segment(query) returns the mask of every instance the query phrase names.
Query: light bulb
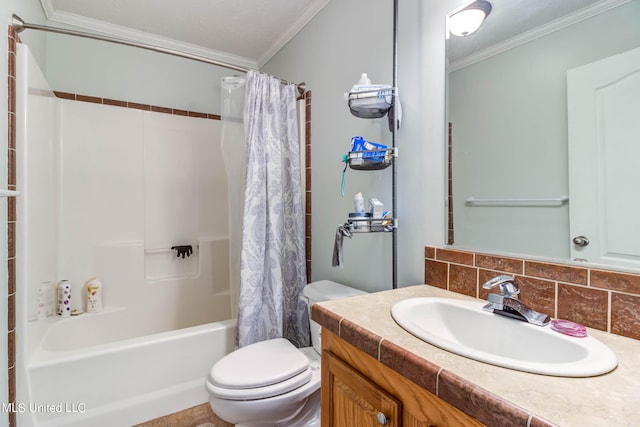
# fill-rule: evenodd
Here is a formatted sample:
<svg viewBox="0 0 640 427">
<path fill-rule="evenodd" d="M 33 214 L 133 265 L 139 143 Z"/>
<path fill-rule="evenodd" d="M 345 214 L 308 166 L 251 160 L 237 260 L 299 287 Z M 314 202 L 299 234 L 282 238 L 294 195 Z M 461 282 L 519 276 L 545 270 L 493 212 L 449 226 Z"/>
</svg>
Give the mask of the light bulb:
<svg viewBox="0 0 640 427">
<path fill-rule="evenodd" d="M 456 13 L 449 15 L 449 32 L 454 35 L 459 36 L 468 36 L 477 30 L 482 24 L 492 9 L 491 3 L 483 0 L 478 0 Z"/>
</svg>

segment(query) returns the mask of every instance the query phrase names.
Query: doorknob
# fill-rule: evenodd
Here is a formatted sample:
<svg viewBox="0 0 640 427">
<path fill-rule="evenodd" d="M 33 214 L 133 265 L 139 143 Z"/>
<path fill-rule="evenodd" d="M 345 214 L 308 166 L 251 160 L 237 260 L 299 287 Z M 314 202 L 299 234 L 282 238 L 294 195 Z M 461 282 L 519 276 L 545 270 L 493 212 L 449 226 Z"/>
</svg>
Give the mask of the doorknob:
<svg viewBox="0 0 640 427">
<path fill-rule="evenodd" d="M 584 236 L 577 236 L 572 239 L 573 243 L 578 246 L 582 246 L 582 247 L 586 246 L 590 243 L 588 238 Z"/>
</svg>

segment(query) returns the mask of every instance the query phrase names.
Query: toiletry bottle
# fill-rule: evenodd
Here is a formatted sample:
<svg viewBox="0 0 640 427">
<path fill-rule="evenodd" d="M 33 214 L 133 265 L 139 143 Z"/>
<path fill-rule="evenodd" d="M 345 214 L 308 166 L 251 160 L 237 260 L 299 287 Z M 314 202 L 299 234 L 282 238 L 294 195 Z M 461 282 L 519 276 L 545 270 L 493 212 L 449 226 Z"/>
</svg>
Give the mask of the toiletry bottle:
<svg viewBox="0 0 640 427">
<path fill-rule="evenodd" d="M 57 315 L 60 317 L 69 317 L 71 313 L 71 305 L 70 301 L 71 297 L 71 286 L 68 280 L 62 280 L 58 283 L 57 290 L 57 296 L 58 300 L 57 309 Z"/>
<path fill-rule="evenodd" d="M 361 213 L 365 212 L 364 204 L 364 200 L 363 196 L 361 192 L 357 192 L 354 196 L 354 202 L 355 212 L 357 212 Z"/>
<path fill-rule="evenodd" d="M 362 88 L 363 87 L 369 86 L 372 84 L 370 79 L 368 78 L 367 73 L 362 73 L 359 80 L 358 81 L 352 88 L 352 92 L 356 92 Z"/>
<path fill-rule="evenodd" d="M 100 281 L 98 281 L 96 277 L 91 277 L 86 284 L 87 300 L 87 304 L 86 311 L 89 313 L 94 313 L 98 312 L 102 310 L 102 285 Z"/>
<path fill-rule="evenodd" d="M 37 289 L 37 293 L 36 310 L 37 320 L 43 320 L 54 315 L 56 312 L 56 298 L 57 288 L 51 281 L 42 281 Z"/>
</svg>

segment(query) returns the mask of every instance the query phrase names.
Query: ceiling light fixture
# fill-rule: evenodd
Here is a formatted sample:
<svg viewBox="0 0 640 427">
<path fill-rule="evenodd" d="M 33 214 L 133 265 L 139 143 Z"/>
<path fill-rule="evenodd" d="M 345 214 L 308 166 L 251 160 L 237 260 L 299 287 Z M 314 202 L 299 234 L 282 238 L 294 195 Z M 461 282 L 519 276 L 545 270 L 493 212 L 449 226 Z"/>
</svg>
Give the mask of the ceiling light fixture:
<svg viewBox="0 0 640 427">
<path fill-rule="evenodd" d="M 490 13 L 492 9 L 492 4 L 485 0 L 477 0 L 455 12 L 449 14 L 448 24 L 450 33 L 457 36 L 467 36 L 473 33 L 479 28 Z"/>
</svg>

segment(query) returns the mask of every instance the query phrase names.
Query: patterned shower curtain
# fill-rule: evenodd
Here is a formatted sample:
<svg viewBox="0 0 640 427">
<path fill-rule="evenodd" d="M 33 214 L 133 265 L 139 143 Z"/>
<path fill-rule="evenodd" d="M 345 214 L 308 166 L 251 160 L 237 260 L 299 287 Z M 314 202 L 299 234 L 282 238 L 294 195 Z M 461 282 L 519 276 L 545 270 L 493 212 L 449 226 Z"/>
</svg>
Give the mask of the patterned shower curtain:
<svg viewBox="0 0 640 427">
<path fill-rule="evenodd" d="M 282 85 L 279 79 L 250 70 L 247 76 L 247 90 L 245 102 L 245 123 L 247 142 L 246 161 L 247 165 L 240 267 L 240 300 L 238 316 L 237 343 L 239 347 L 263 340 L 279 337 L 288 338 L 296 347 L 310 346 L 309 323 L 306 302 L 300 297 L 306 282 L 304 214 L 296 107 L 296 85 Z"/>
</svg>

